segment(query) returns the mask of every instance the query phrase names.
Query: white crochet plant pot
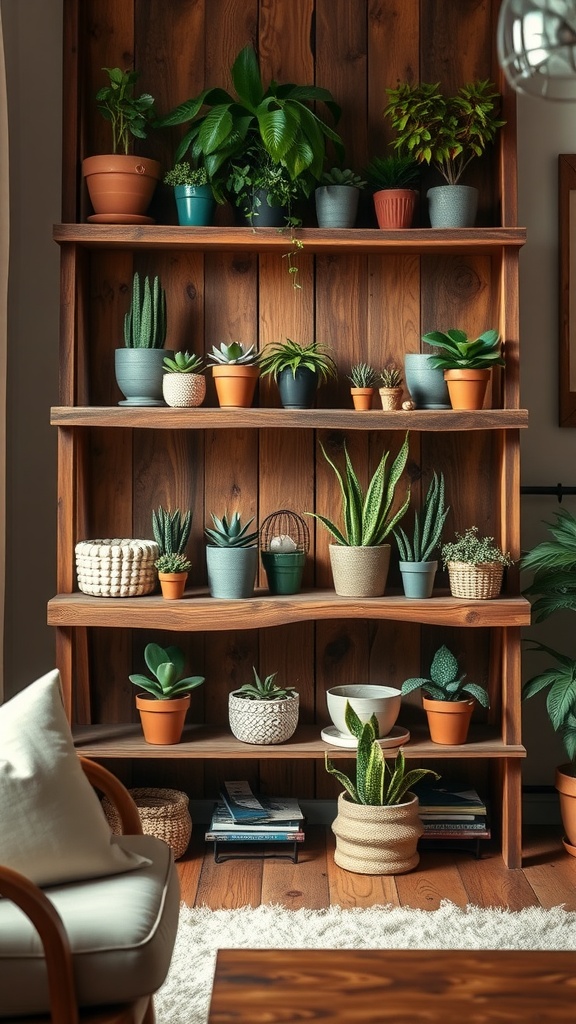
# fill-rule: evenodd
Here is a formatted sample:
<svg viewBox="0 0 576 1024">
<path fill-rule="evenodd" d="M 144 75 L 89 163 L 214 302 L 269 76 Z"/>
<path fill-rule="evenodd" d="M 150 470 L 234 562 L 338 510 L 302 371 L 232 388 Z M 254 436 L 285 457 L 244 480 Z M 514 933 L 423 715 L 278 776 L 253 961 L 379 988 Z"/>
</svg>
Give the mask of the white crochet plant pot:
<svg viewBox="0 0 576 1024">
<path fill-rule="evenodd" d="M 154 564 L 159 555 L 159 547 L 155 541 L 132 539 L 98 539 L 78 542 L 75 547 L 77 578 L 80 591 L 91 596 L 112 597 L 128 597 L 141 596 L 152 592 L 157 584 L 157 573 Z"/>
<path fill-rule="evenodd" d="M 295 694 L 286 698 L 274 700 L 252 700 L 239 696 L 237 690 L 229 694 L 229 720 L 232 734 L 242 742 L 260 745 L 268 745 L 284 743 L 294 734 L 298 723 L 299 705 L 299 695 Z"/>
</svg>

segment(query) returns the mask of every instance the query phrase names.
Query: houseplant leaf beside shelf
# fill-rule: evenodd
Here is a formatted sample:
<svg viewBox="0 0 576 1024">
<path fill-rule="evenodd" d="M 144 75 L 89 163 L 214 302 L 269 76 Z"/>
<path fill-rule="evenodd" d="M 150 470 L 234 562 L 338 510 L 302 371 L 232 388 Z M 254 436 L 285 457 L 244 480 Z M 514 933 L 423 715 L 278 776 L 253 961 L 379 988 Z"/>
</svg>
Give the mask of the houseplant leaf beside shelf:
<svg viewBox="0 0 576 1024">
<path fill-rule="evenodd" d="M 167 405 L 171 407 L 197 407 L 201 405 L 206 395 L 206 382 L 203 372 L 203 361 L 202 357 L 191 354 L 187 351 L 180 351 L 175 353 L 173 358 L 165 355 L 163 362 L 164 373 L 162 382 L 163 396 Z"/>
<path fill-rule="evenodd" d="M 482 409 L 484 402 L 492 367 L 505 365 L 500 334 L 494 329 L 487 330 L 475 338 L 469 338 L 466 332 L 452 327 L 448 332 L 432 331 L 422 336 L 423 342 L 441 350 L 430 357 L 430 367 L 442 370 L 447 384 L 452 408 L 460 410 Z"/>
<path fill-rule="evenodd" d="M 134 95 L 134 87 L 140 73 L 133 70 L 123 71 L 119 68 L 103 68 L 110 81 L 95 94 L 98 110 L 111 125 L 112 139 L 112 153 L 107 155 L 85 157 L 81 163 L 94 213 L 88 220 L 93 222 L 116 223 L 153 223 L 146 213 L 160 175 L 160 165 L 158 161 L 130 154 L 132 138 L 146 139 L 148 127 L 154 118 L 154 98 L 148 94 Z"/>
<path fill-rule="evenodd" d="M 324 757 L 326 770 L 335 776 L 344 788 L 338 799 L 338 814 L 331 828 L 336 836 L 335 863 L 343 869 L 361 874 L 382 875 L 406 873 L 416 867 L 419 861 L 417 846 L 419 837 L 423 834 L 423 827 L 418 813 L 420 801 L 409 788 L 430 774 L 437 780 L 440 776 L 428 769 L 415 769 L 407 771 L 403 750 L 399 750 L 392 768 L 387 764 L 378 740 L 378 724 L 374 716 L 370 721 L 363 723 L 348 703 L 345 718 L 348 729 L 357 738 L 355 779 L 350 778 L 332 763 L 327 752 Z"/>
<path fill-rule="evenodd" d="M 263 351 L 260 357 L 261 376 L 271 376 L 277 384 L 283 408 L 304 409 L 312 408 L 318 386 L 329 379 L 337 379 L 336 364 L 326 347 L 315 341 L 300 344 L 287 337 L 284 342 L 271 343 Z"/>
<path fill-rule="evenodd" d="M 430 670 L 430 678 L 414 677 L 404 681 L 401 688 L 402 694 L 406 695 L 420 688 L 424 689 L 423 706 L 427 715 L 430 735 L 433 742 L 448 745 L 465 744 L 476 699 L 485 708 L 489 708 L 489 695 L 485 688 L 478 684 L 466 681 L 465 674 L 458 675 L 458 660 L 444 644 L 434 655 Z"/>
<path fill-rule="evenodd" d="M 185 655 L 179 647 L 173 646 L 164 648 L 154 643 L 146 645 L 144 656 L 146 664 L 152 674 L 152 678 L 139 673 L 132 674 L 128 677 L 134 685 L 144 690 L 145 694 L 136 694 L 136 705 L 140 713 L 143 731 L 146 742 L 157 745 L 175 744 L 180 741 L 184 725 L 185 717 L 190 704 L 190 692 L 204 682 L 205 678 L 201 676 L 184 676 Z"/>
<path fill-rule="evenodd" d="M 159 556 L 154 564 L 157 569 L 163 597 L 167 599 L 178 599 L 183 596 L 188 574 L 191 568 L 191 563 L 184 553 L 190 535 L 191 525 L 191 511 L 187 510 L 184 514 L 180 509 L 170 510 L 160 506 L 152 514 L 153 534 L 159 549 Z"/>
<path fill-rule="evenodd" d="M 418 196 L 417 186 L 420 178 L 420 169 L 413 156 L 391 155 L 374 158 L 367 166 L 364 171 L 368 184 L 373 192 L 373 202 L 379 229 L 403 229 L 412 227 Z"/>
<path fill-rule="evenodd" d="M 163 180 L 165 184 L 173 187 L 179 225 L 184 226 L 204 226 L 212 224 L 215 204 L 214 194 L 205 167 L 193 168 L 189 161 L 183 161 L 178 163 L 166 173 Z"/>
<path fill-rule="evenodd" d="M 457 532 L 454 540 L 443 544 L 441 548 L 443 567 L 448 569 L 450 588 L 452 596 L 468 600 L 497 598 L 501 590 L 504 568 L 514 564 L 509 552 L 504 552 L 494 541 L 494 537 L 478 536 L 478 527 L 472 526 L 462 534 Z"/>
<path fill-rule="evenodd" d="M 396 487 L 406 466 L 409 449 L 408 432 L 400 449 L 389 470 L 385 467 L 390 453 L 385 451 L 364 493 L 344 444 L 345 470 L 343 475 L 320 443 L 324 457 L 334 471 L 341 490 L 343 530 L 322 514 L 310 512 L 329 532 L 336 542 L 329 545 L 329 551 L 335 590 L 338 595 L 348 597 L 378 597 L 384 595 L 390 560 L 390 544 L 384 542 L 408 509 L 410 501 L 410 486 L 400 507 L 394 505 Z"/>
<path fill-rule="evenodd" d="M 400 84 L 395 88 L 387 88 L 388 101 L 384 110 L 397 134 L 393 144 L 399 153 L 409 156 L 420 164 L 432 165 L 444 179 L 446 184 L 429 189 L 427 194 L 431 227 L 471 227 L 475 224 L 478 201 L 478 190 L 474 187 L 460 184 L 460 180 L 471 161 L 484 153 L 488 145 L 494 142 L 497 132 L 505 123 L 497 117 L 501 96 L 489 80 L 477 80 L 462 86 L 454 96 L 444 96 L 438 83 Z"/>
<path fill-rule="evenodd" d="M 249 598 L 253 596 L 258 562 L 258 531 L 248 531 L 255 517 L 242 524 L 240 513 L 236 510 L 230 517 L 226 512 L 221 518 L 211 513 L 213 527 L 205 527 L 205 534 L 209 542 L 206 548 L 206 553 L 209 589 L 213 598 L 235 599 Z"/>
<path fill-rule="evenodd" d="M 342 169 L 334 167 L 323 173 L 318 186 L 315 190 L 315 206 L 318 225 L 321 228 L 353 228 L 356 221 L 360 192 L 365 187 L 366 182 L 350 168 Z"/>
<path fill-rule="evenodd" d="M 421 512 L 415 512 L 412 539 L 400 525 L 394 532 L 400 556 L 399 566 L 402 577 L 405 597 L 418 599 L 431 597 L 439 561 L 432 557 L 439 547 L 445 522 L 450 509 L 445 504 L 445 490 L 444 475 L 434 472 L 425 497 Z"/>
<path fill-rule="evenodd" d="M 252 404 L 258 378 L 260 374 L 259 357 L 254 344 L 249 346 L 236 342 L 222 342 L 219 347 L 213 346 L 212 352 L 208 354 L 208 359 L 211 364 L 218 399 L 220 407 L 249 408 Z"/>
<path fill-rule="evenodd" d="M 275 683 L 277 673 L 269 674 L 262 680 L 253 666 L 254 681 L 243 685 L 229 694 L 229 721 L 233 735 L 242 742 L 261 745 L 273 745 L 286 742 L 294 733 L 298 724 L 299 706 L 299 694 L 291 687 L 282 687 Z"/>
<path fill-rule="evenodd" d="M 131 305 L 124 319 L 124 347 L 115 349 L 115 373 L 118 386 L 126 398 L 118 404 L 124 406 L 164 406 L 162 385 L 164 357 L 174 357 L 174 352 L 164 348 L 167 327 L 166 296 L 159 277 L 155 277 L 152 284 L 146 275 L 143 284 L 137 271 L 133 279 Z"/>
</svg>

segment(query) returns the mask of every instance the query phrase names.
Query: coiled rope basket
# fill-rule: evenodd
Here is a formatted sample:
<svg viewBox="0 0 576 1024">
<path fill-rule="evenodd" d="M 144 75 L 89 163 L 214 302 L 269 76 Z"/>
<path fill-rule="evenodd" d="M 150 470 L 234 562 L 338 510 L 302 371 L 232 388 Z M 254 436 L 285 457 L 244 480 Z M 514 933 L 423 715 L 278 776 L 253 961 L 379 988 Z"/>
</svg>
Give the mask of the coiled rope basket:
<svg viewBox="0 0 576 1024">
<path fill-rule="evenodd" d="M 136 788 L 128 790 L 137 806 L 144 833 L 163 840 L 172 848 L 176 860 L 185 853 L 190 841 L 192 830 L 192 822 L 188 807 L 189 801 L 187 794 L 173 789 L 151 788 Z M 107 798 L 103 797 L 102 806 L 107 819 L 114 834 L 121 834 L 121 822 L 115 807 Z"/>
</svg>

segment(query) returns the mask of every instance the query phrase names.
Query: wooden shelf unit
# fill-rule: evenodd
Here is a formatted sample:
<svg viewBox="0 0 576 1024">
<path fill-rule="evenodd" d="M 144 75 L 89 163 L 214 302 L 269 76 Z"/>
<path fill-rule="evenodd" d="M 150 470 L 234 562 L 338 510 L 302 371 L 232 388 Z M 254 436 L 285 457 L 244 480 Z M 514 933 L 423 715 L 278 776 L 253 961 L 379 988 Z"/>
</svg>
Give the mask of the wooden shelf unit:
<svg viewBox="0 0 576 1024">
<path fill-rule="evenodd" d="M 394 453 L 409 430 L 413 507 L 417 507 L 433 471 L 444 472 L 451 511 L 447 533 L 475 524 L 519 557 L 519 433 L 529 421 L 519 402 L 518 258 L 526 231 L 516 225 L 515 101 L 496 66 L 492 36 L 499 0 L 454 11 L 452 0 L 382 4 L 394 22 L 394 48 L 367 0 L 278 0 L 273 6 L 260 0 L 205 0 L 194 5 L 116 4 L 113 0 L 65 0 L 63 222 L 53 228 L 61 253 L 61 367 L 59 404 L 50 415 L 58 434 L 58 591 L 47 606 L 68 710 L 81 752 L 111 760 L 128 784 L 178 784 L 194 797 L 214 797 L 231 770 L 267 791 L 331 799 L 339 789 L 322 765 L 326 748 L 338 759 L 351 752 L 322 743 L 319 730 L 328 723 L 323 692 L 330 686 L 367 680 L 395 685 L 427 670 L 436 647 L 447 642 L 470 677 L 488 685 L 492 708 L 476 710 L 469 744 L 451 749 L 432 744 L 422 723 L 413 730 L 406 756 L 478 785 L 490 799 L 506 865 L 521 865 L 520 627 L 529 623 L 529 605 L 519 594 L 517 569 L 508 570 L 501 599 L 461 602 L 449 596 L 445 574 L 429 601 L 406 601 L 394 561 L 385 598 L 357 602 L 336 597 L 332 587 L 326 531 L 313 528 L 302 593 L 285 599 L 268 596 L 262 571 L 256 596 L 249 601 L 216 601 L 207 594 L 203 529 L 213 512 L 236 507 L 259 522 L 279 507 L 337 515 L 338 492 L 318 446 L 321 440 L 337 458 L 345 441 L 361 476 L 367 477 L 385 447 Z M 101 83 L 101 67 L 123 66 L 134 53 L 143 89 L 155 95 L 161 113 L 209 85 L 226 83 L 231 59 L 251 37 L 260 47 L 263 76 L 322 83 L 343 104 L 341 131 L 350 165 L 361 168 L 390 141 L 381 113 L 385 88 L 417 66 L 423 82 L 441 80 L 452 89 L 478 75 L 500 83 L 506 125 L 494 150 L 471 166 L 467 183 L 480 186 L 478 228 L 434 231 L 424 224 L 426 180 L 422 181 L 420 225 L 405 231 L 379 231 L 365 199 L 358 228 L 349 231 L 299 228 L 298 290 L 293 290 L 283 257 L 291 247 L 290 232 L 231 227 L 220 209 L 214 228 L 177 227 L 171 190 L 160 184 L 150 210 L 157 224 L 132 226 L 84 223 L 90 210 L 79 170 L 82 156 L 106 150 L 107 129 L 90 100 Z M 120 407 L 113 365 L 134 272 L 159 274 L 168 296 L 169 348 L 207 352 L 226 337 L 263 345 L 286 336 L 330 345 L 339 368 L 339 381 L 320 388 L 315 410 L 283 411 L 271 381 L 261 380 L 253 410 L 219 410 L 209 373 L 206 403 L 197 410 Z M 485 410 L 467 413 L 414 411 L 357 413 L 350 408 L 348 372 L 355 361 L 403 363 L 404 353 L 420 351 L 423 332 L 460 325 L 472 333 L 497 325 L 506 343 L 506 370 L 495 372 Z M 82 538 L 151 536 L 151 510 L 161 504 L 193 509 L 190 588 L 181 602 L 165 602 L 158 594 L 136 599 L 94 599 L 77 592 L 73 545 Z M 143 648 L 151 640 L 184 646 L 190 671 L 206 675 L 206 684 L 194 692 L 185 741 L 167 750 L 144 744 L 127 675 L 143 668 Z M 253 747 L 234 740 L 227 724 L 228 692 L 250 676 L 253 664 L 295 686 L 300 694 L 300 725 L 293 740 L 278 747 Z M 176 131 L 138 145 L 170 167 Z"/>
</svg>

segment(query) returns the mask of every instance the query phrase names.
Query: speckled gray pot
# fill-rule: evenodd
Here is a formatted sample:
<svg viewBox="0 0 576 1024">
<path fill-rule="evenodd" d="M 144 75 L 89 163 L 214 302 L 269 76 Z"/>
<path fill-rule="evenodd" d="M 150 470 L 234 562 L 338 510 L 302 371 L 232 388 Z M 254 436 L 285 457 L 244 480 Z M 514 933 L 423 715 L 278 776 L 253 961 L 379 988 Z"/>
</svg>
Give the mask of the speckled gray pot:
<svg viewBox="0 0 576 1024">
<path fill-rule="evenodd" d="M 318 226 L 329 228 L 351 228 L 355 226 L 359 199 L 359 190 L 354 186 L 333 184 L 318 187 L 315 191 L 315 203 Z"/>
<path fill-rule="evenodd" d="M 257 546 L 224 548 L 213 545 L 207 545 L 206 552 L 208 579 L 209 588 L 212 597 L 226 599 L 238 599 L 249 598 L 253 596 L 258 562 L 258 550 Z"/>
<path fill-rule="evenodd" d="M 406 386 L 417 409 L 451 409 L 451 404 L 448 389 L 442 370 L 432 368 L 429 363 L 431 356 L 426 353 L 409 353 L 405 355 L 404 364 Z"/>
<path fill-rule="evenodd" d="M 472 186 L 460 185 L 444 185 L 429 189 L 427 193 L 429 214 L 431 227 L 436 228 L 463 227 L 473 227 L 475 223 L 478 203 L 478 189 Z"/>
</svg>

